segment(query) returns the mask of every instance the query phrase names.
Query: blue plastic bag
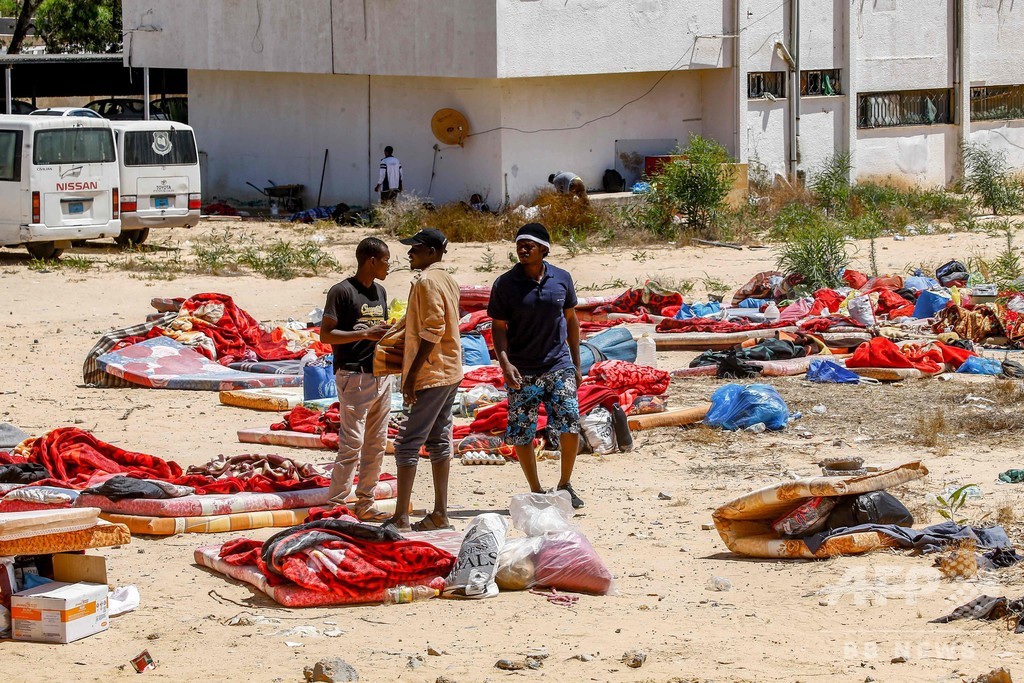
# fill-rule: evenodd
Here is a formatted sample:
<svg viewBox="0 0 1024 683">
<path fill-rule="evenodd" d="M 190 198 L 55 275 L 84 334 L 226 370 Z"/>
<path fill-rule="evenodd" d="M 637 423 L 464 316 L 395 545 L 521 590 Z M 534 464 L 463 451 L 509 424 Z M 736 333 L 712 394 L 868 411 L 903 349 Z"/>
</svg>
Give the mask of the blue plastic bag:
<svg viewBox="0 0 1024 683">
<path fill-rule="evenodd" d="M 824 359 L 814 359 L 810 363 L 806 376 L 808 380 L 819 383 L 856 384 L 860 382 L 860 377 L 852 371 L 830 360 Z"/>
<path fill-rule="evenodd" d="M 711 399 L 712 405 L 704 420 L 706 425 L 732 431 L 743 429 L 758 423 L 764 423 L 768 430 L 781 430 L 786 426 L 790 415 L 788 408 L 783 399 L 773 387 L 765 384 L 742 385 L 738 384 L 727 384 L 714 392 Z"/>
<path fill-rule="evenodd" d="M 461 343 L 463 354 L 463 365 L 472 366 L 491 365 L 491 360 L 486 341 L 481 334 L 470 334 L 468 333 L 461 336 Z"/>
<path fill-rule="evenodd" d="M 968 358 L 955 372 L 962 373 L 988 375 L 1000 375 L 1002 372 L 1002 366 L 1001 361 L 991 358 L 985 358 L 977 356 L 973 356 Z"/>
<path fill-rule="evenodd" d="M 312 400 L 337 397 L 337 386 L 335 382 L 333 367 L 333 356 L 329 354 L 303 366 L 303 400 L 308 401 Z"/>
<path fill-rule="evenodd" d="M 951 296 L 944 290 L 938 291 L 922 291 L 918 296 L 913 313 L 913 317 L 917 319 L 921 319 L 934 317 L 936 313 L 945 308 L 947 303 L 951 300 Z"/>
<path fill-rule="evenodd" d="M 699 303 L 690 304 L 690 305 L 683 303 L 674 317 L 680 320 L 705 317 L 721 312 L 721 304 L 717 302 Z"/>
<path fill-rule="evenodd" d="M 633 185 L 631 189 L 633 194 L 643 194 L 648 193 L 653 191 L 653 187 L 650 183 L 643 181 L 639 181 Z"/>
<path fill-rule="evenodd" d="M 739 308 L 749 308 L 758 309 L 771 303 L 775 303 L 774 299 L 750 298 L 746 298 L 739 302 L 737 306 Z"/>
</svg>

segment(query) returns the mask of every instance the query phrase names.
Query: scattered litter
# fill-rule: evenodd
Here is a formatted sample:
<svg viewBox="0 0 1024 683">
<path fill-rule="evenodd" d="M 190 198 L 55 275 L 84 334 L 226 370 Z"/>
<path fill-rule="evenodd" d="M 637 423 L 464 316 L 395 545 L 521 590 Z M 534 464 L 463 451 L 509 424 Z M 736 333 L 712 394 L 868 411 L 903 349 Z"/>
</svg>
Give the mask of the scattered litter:
<svg viewBox="0 0 1024 683">
<path fill-rule="evenodd" d="M 672 500 L 672 496 L 663 492 L 659 492 L 658 497 L 659 500 Z"/>
<path fill-rule="evenodd" d="M 304 678 L 307 683 L 340 683 L 360 680 L 358 674 L 352 666 L 340 658 L 321 659 L 312 667 L 308 666 L 304 667 Z"/>
<path fill-rule="evenodd" d="M 812 408 L 812 412 L 819 415 L 827 414 L 827 410 L 826 406 L 820 404 L 816 405 Z"/>
<path fill-rule="evenodd" d="M 156 668 L 156 665 L 147 649 L 145 650 L 129 661 L 138 674 L 147 670 Z"/>
<path fill-rule="evenodd" d="M 730 591 L 733 586 L 732 582 L 727 578 L 715 576 L 711 576 L 707 583 L 707 588 L 714 591 L 723 592 Z"/>
<path fill-rule="evenodd" d="M 641 650 L 627 650 L 622 656 L 621 661 L 631 668 L 640 668 L 646 661 L 647 656 L 645 652 Z"/>
<path fill-rule="evenodd" d="M 293 648 L 302 647 L 304 644 L 300 642 L 290 641 L 285 641 L 285 645 L 290 648 Z"/>
<path fill-rule="evenodd" d="M 318 629 L 314 626 L 306 625 L 302 625 L 273 633 L 272 636 L 277 637 L 287 637 L 291 636 L 306 637 L 319 637 L 320 633 Z"/>
</svg>

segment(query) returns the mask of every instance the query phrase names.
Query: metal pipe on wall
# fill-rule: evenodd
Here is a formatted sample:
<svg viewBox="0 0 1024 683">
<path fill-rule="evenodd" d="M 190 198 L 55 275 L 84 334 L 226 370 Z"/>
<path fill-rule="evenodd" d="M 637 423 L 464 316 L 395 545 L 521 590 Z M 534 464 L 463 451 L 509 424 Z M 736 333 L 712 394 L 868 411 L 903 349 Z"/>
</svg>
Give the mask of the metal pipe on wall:
<svg viewBox="0 0 1024 683">
<path fill-rule="evenodd" d="M 790 44 L 789 49 L 793 62 L 791 66 L 792 74 L 790 79 L 789 136 L 789 173 L 791 181 L 795 184 L 797 180 L 799 157 L 800 94 L 800 73 L 799 38 L 800 27 L 799 14 L 799 0 L 790 0 L 790 14 L 789 18 Z"/>
<path fill-rule="evenodd" d="M 143 83 L 144 93 L 143 97 L 144 103 L 144 120 L 150 120 L 150 76 L 149 67 L 143 67 Z"/>
</svg>

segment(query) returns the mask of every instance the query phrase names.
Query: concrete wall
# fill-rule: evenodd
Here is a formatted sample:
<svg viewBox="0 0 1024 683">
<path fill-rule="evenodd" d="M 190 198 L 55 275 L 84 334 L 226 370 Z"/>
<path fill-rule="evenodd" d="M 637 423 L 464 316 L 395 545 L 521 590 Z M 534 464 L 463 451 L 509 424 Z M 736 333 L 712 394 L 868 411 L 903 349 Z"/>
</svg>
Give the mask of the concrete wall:
<svg viewBox="0 0 1024 683">
<path fill-rule="evenodd" d="M 975 122 L 971 124 L 970 142 L 982 144 L 1005 153 L 1008 163 L 1016 169 L 1024 169 L 1024 120 L 1014 120 L 1012 121 L 991 121 Z"/>
<path fill-rule="evenodd" d="M 676 0 L 539 0 L 499 0 L 497 24 L 498 54 L 497 68 L 499 77 L 514 77 L 660 71 L 672 68 L 693 69 L 732 65 L 731 42 L 721 37 L 734 20 L 731 14 L 735 0 L 680 2 Z"/>
<path fill-rule="evenodd" d="M 332 73 L 330 0 L 301 0 L 301 11 L 296 10 L 297 4 L 272 0 L 124 0 L 122 4 L 125 35 L 124 49 L 125 59 L 133 65 L 206 70 Z"/>
<path fill-rule="evenodd" d="M 913 3 L 902 0 L 852 0 L 851 13 L 852 28 L 857 41 L 858 67 L 858 88 L 861 92 L 952 87 L 953 82 L 952 34 L 954 29 L 953 4 L 950 0 L 919 0 Z"/>
<path fill-rule="evenodd" d="M 945 185 L 952 181 L 957 158 L 957 142 L 956 127 L 951 125 L 933 125 L 859 130 L 855 154 L 857 161 L 857 180 L 895 176 L 925 187 Z"/>
<path fill-rule="evenodd" d="M 578 172 L 588 187 L 600 187 L 604 170 L 615 167 L 616 140 L 677 139 L 683 146 L 690 133 L 702 133 L 701 75 L 697 72 L 678 72 L 665 77 L 655 90 L 641 100 L 628 106 L 615 116 L 601 119 L 577 129 L 530 133 L 537 128 L 570 128 L 613 112 L 624 103 L 645 93 L 660 74 L 647 74 L 501 80 L 501 124 L 508 129 L 489 135 L 500 135 L 502 140 L 502 171 L 507 174 L 509 195 L 513 201 L 545 186 L 550 173 L 561 170 Z M 494 125 L 487 122 L 474 123 L 475 130 Z"/>
<path fill-rule="evenodd" d="M 971 46 L 969 58 L 971 81 L 977 84 L 1007 85 L 1024 83 L 1024 72 L 1021 68 L 1021 63 L 1024 58 L 1024 43 L 1021 39 L 1024 34 L 1024 5 L 1000 0 L 972 0 L 973 9 L 969 14 L 969 24 Z"/>
<path fill-rule="evenodd" d="M 278 184 L 302 183 L 306 186 L 307 205 L 315 204 L 325 148 L 329 149 L 329 161 L 324 183 L 323 200 L 327 205 L 341 200 L 365 204 L 370 161 L 367 137 L 366 77 L 318 75 L 266 74 L 251 72 L 190 71 L 190 123 L 195 129 L 200 150 L 207 155 L 204 182 L 204 202 L 215 196 L 257 200 L 261 195 L 244 183 L 249 181 L 261 188 L 269 185 L 268 178 Z"/>
<path fill-rule="evenodd" d="M 749 100 L 747 104 L 748 112 L 746 118 L 747 155 L 750 166 L 750 173 L 753 178 L 765 173 L 771 179 L 777 174 L 787 176 L 786 133 L 787 127 L 786 100 Z"/>
<path fill-rule="evenodd" d="M 493 78 L 496 74 L 496 3 L 476 0 L 331 0 L 333 8 L 334 46 L 334 70 L 339 73 L 403 76 L 427 76 L 481 78 Z"/>
</svg>

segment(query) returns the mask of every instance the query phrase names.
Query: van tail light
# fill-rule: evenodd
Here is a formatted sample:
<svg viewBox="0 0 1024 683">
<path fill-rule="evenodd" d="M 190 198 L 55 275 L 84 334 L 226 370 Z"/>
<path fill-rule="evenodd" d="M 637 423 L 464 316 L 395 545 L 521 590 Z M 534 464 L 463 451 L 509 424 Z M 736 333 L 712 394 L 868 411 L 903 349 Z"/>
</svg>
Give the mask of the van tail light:
<svg viewBox="0 0 1024 683">
<path fill-rule="evenodd" d="M 201 206 L 202 202 L 200 193 L 190 193 L 188 196 L 188 210 L 201 210 Z"/>
<path fill-rule="evenodd" d="M 41 223 L 41 210 L 40 191 L 32 191 L 32 223 L 35 224 Z"/>
<path fill-rule="evenodd" d="M 137 196 L 127 195 L 120 198 L 120 212 L 122 213 L 137 212 Z"/>
<path fill-rule="evenodd" d="M 112 188 L 112 219 L 120 219 L 120 209 L 119 192 L 118 188 Z"/>
</svg>

